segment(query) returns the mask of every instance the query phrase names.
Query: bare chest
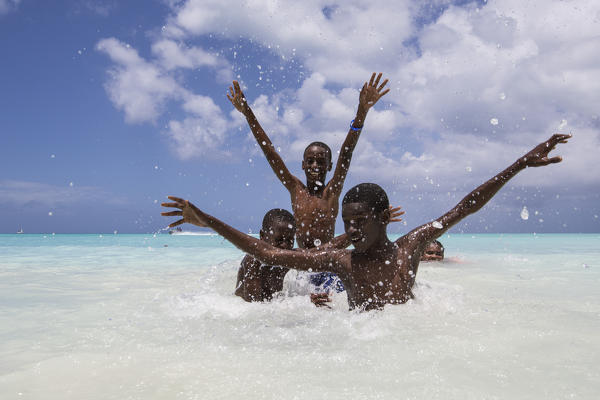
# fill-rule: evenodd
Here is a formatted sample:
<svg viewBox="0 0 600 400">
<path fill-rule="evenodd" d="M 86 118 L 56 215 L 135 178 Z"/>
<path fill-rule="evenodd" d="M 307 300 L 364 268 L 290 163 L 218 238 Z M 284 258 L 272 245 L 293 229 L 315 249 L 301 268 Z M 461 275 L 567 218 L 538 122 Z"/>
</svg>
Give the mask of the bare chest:
<svg viewBox="0 0 600 400">
<path fill-rule="evenodd" d="M 349 304 L 351 308 L 372 309 L 382 308 L 385 304 L 396 304 L 405 302 L 412 297 L 411 289 L 414 283 L 414 275 L 408 271 L 412 271 L 409 261 L 402 252 L 393 252 L 389 257 L 376 260 L 358 256 L 351 257 L 352 271 L 345 280 L 344 284 L 348 293 Z"/>
<path fill-rule="evenodd" d="M 297 232 L 296 236 L 299 246 L 305 248 L 311 248 L 316 246 L 315 240 L 318 240 L 322 245 L 333 238 L 335 230 L 335 223 L 339 208 L 337 200 L 312 196 L 305 190 L 299 190 L 292 200 L 293 210 L 297 228 Z"/>
</svg>

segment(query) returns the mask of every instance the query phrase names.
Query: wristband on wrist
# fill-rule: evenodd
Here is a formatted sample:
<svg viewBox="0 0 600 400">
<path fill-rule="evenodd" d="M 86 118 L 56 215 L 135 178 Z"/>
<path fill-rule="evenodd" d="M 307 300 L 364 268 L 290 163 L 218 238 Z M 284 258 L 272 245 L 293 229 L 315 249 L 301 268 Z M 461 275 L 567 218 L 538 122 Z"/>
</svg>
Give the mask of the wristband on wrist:
<svg viewBox="0 0 600 400">
<path fill-rule="evenodd" d="M 355 120 L 354 119 L 351 121 L 350 128 L 350 129 L 354 131 L 358 131 L 362 130 L 362 129 L 364 125 L 360 127 L 357 127 L 357 128 L 353 126 Z"/>
</svg>

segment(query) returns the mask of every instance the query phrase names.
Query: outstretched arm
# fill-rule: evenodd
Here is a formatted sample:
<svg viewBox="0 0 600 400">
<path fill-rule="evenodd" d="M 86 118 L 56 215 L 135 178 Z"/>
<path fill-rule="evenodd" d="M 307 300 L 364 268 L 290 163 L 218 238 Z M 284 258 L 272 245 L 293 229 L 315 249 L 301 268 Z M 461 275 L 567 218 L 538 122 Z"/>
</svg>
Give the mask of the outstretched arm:
<svg viewBox="0 0 600 400">
<path fill-rule="evenodd" d="M 396 242 L 405 244 L 409 242 L 419 243 L 422 247 L 428 242 L 439 237 L 451 227 L 467 216 L 476 212 L 482 208 L 498 191 L 502 186 L 522 170 L 528 167 L 538 167 L 560 162 L 563 159 L 559 156 L 548 158 L 548 153 L 554 149 L 557 144 L 566 142 L 572 135 L 555 134 L 551 138 L 537 146 L 499 174 L 489 180 L 481 185 L 462 199 L 454 208 L 436 220 L 418 227 L 402 237 Z"/>
<path fill-rule="evenodd" d="M 390 89 L 383 90 L 388 81 L 386 78 L 380 85 L 379 82 L 383 73 L 377 74 L 373 73 L 369 82 L 365 82 L 361 90 L 359 98 L 359 104 L 356 116 L 351 125 L 345 140 L 341 148 L 335 170 L 332 178 L 326 187 L 333 194 L 339 197 L 342 191 L 344 182 L 348 171 L 354 149 L 357 143 L 369 109 L 376 104 L 381 97 L 388 93 Z"/>
<path fill-rule="evenodd" d="M 248 104 L 244 95 L 237 81 L 233 81 L 233 87 L 229 86 L 229 91 L 227 97 L 238 111 L 239 111 L 245 116 L 253 134 L 269 163 L 269 164 L 276 175 L 288 190 L 292 191 L 298 180 L 290 173 L 282 159 L 275 149 L 271 141 L 257 120 L 253 112 Z"/>
<path fill-rule="evenodd" d="M 299 270 L 326 271 L 340 273 L 342 264 L 339 262 L 344 250 L 328 250 L 314 251 L 300 249 L 292 250 L 286 250 L 275 247 L 266 242 L 247 235 L 237 230 L 214 217 L 203 212 L 188 201 L 172 196 L 167 196 L 174 203 L 161 203 L 163 207 L 175 208 L 180 210 L 160 213 L 164 216 L 181 216 L 181 219 L 170 224 L 169 227 L 174 227 L 184 223 L 190 223 L 202 227 L 208 227 L 214 230 L 241 250 L 269 265 L 276 265 Z"/>
</svg>

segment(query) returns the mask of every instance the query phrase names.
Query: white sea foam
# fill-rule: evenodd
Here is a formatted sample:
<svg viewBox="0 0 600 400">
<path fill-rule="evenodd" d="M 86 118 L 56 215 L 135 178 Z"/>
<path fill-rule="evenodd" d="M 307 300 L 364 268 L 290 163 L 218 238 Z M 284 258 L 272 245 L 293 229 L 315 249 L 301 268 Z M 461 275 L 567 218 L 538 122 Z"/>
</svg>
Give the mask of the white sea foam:
<svg viewBox="0 0 600 400">
<path fill-rule="evenodd" d="M 14 235 L 0 238 L 0 398 L 89 399 L 165 398 L 182 399 L 227 398 L 418 398 L 594 398 L 600 386 L 599 360 L 600 308 L 600 235 L 454 235 L 442 238 L 447 257 L 461 262 L 420 263 L 413 299 L 406 305 L 388 306 L 383 311 L 366 313 L 349 312 L 344 293 L 333 295 L 332 310 L 315 308 L 304 293 L 292 287 L 298 284 L 293 273 L 286 280 L 286 291 L 270 303 L 247 303 L 232 294 L 242 254 L 217 236 L 118 235 L 74 237 Z"/>
</svg>

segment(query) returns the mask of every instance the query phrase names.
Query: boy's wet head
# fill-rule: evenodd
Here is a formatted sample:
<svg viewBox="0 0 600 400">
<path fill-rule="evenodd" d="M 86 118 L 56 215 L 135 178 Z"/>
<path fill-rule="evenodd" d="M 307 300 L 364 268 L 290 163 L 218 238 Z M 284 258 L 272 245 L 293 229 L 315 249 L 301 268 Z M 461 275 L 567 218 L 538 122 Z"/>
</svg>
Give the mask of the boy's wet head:
<svg viewBox="0 0 600 400">
<path fill-rule="evenodd" d="M 305 172 L 307 181 L 316 181 L 324 183 L 327 172 L 331 170 L 332 166 L 331 157 L 332 159 L 331 149 L 324 142 L 314 142 L 310 144 L 305 148 L 302 164 L 302 168 Z"/>
<path fill-rule="evenodd" d="M 444 256 L 444 248 L 442 244 L 437 239 L 428 243 L 427 244 L 424 249 L 421 257 L 421 261 L 439 261 L 443 260 Z"/>
<path fill-rule="evenodd" d="M 292 249 L 294 245 L 294 239 L 296 232 L 296 227 L 294 218 L 292 214 L 286 210 L 282 209 L 272 209 L 266 213 L 263 219 L 262 226 L 260 233 L 260 238 L 273 246 L 284 249 Z"/>
<path fill-rule="evenodd" d="M 370 248 L 376 241 L 381 239 L 381 235 L 385 235 L 385 228 L 389 220 L 389 202 L 386 192 L 379 186 L 372 183 L 362 183 L 350 189 L 346 194 L 342 202 L 342 218 L 344 222 L 345 231 L 349 236 L 352 243 L 357 251 L 363 252 Z"/>
</svg>

